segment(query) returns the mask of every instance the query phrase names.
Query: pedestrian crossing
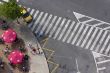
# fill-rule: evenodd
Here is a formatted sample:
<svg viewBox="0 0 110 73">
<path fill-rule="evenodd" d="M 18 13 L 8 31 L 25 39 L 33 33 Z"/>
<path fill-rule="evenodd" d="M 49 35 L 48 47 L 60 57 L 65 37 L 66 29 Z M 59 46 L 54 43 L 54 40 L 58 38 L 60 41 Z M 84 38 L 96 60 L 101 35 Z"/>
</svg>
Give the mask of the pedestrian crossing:
<svg viewBox="0 0 110 73">
<path fill-rule="evenodd" d="M 42 35 L 46 36 L 48 35 L 49 37 L 54 39 L 57 40 L 67 43 L 69 43 L 69 44 L 78 46 L 82 48 L 88 49 L 99 53 L 104 54 L 109 56 L 110 54 L 110 35 L 108 30 L 104 30 L 98 27 L 90 26 L 92 25 L 84 24 L 79 22 L 64 18 L 53 15 L 45 12 L 41 12 L 41 11 L 29 8 L 27 8 L 27 9 L 32 16 L 33 14 L 33 22 L 28 25 L 29 28 L 38 36 Z"/>
<path fill-rule="evenodd" d="M 94 27 L 98 27 L 103 29 L 106 30 L 110 30 L 110 23 L 105 22 L 91 17 L 78 13 L 77 12 L 73 12 L 73 13 L 79 22 L 84 23 L 82 24 L 87 24 Z"/>
<path fill-rule="evenodd" d="M 110 61 L 110 57 L 108 57 L 104 55 L 96 53 L 97 52 L 92 52 L 93 54 L 96 65 L 97 69 L 97 73 L 107 73 L 105 72 L 109 73 L 106 71 L 110 69 L 109 67 Z"/>
</svg>

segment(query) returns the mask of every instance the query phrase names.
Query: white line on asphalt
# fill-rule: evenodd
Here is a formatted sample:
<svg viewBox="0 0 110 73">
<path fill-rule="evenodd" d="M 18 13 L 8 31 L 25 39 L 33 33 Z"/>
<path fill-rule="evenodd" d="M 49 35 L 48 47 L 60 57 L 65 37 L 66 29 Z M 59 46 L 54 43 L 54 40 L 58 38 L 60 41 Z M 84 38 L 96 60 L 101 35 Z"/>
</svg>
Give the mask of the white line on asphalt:
<svg viewBox="0 0 110 73">
<path fill-rule="evenodd" d="M 43 27 L 41 30 L 40 34 L 42 34 L 46 28 L 47 26 L 48 28 L 48 25 L 52 17 L 52 14 L 50 14 Z"/>
<path fill-rule="evenodd" d="M 52 38 L 56 39 L 58 35 L 64 24 L 66 20 L 66 18 L 64 18 L 62 22 L 58 28 L 56 32 L 54 37 Z"/>
<path fill-rule="evenodd" d="M 95 40 L 92 45 L 90 49 L 90 50 L 94 50 L 93 49 L 99 39 L 100 36 L 101 38 L 101 34 L 103 30 L 100 30 L 100 31 L 96 37 Z"/>
<path fill-rule="evenodd" d="M 60 16 L 57 21 L 56 22 L 56 23 L 53 28 L 49 35 L 49 37 L 52 37 L 53 34 L 56 29 L 62 18 Z"/>
<path fill-rule="evenodd" d="M 103 63 L 110 62 L 110 60 L 105 60 L 103 61 L 97 62 L 97 64 L 102 64 Z"/>
<path fill-rule="evenodd" d="M 98 70 L 103 70 L 107 68 L 105 67 L 101 67 L 103 68 L 98 68 Z"/>
<path fill-rule="evenodd" d="M 81 41 L 86 33 L 88 28 L 90 27 L 88 26 L 86 26 L 86 27 L 82 33 L 81 36 L 78 41 L 76 45 L 77 46 L 79 46 L 81 42 Z"/>
<path fill-rule="evenodd" d="M 71 31 L 75 23 L 75 21 L 73 21 L 70 26 L 66 33 L 65 33 L 64 37 L 62 41 L 65 42 L 66 38 L 70 35 L 69 34 Z"/>
<path fill-rule="evenodd" d="M 94 38 L 98 30 L 96 27 L 95 30 L 88 42 L 85 48 L 86 49 L 88 49 Z"/>
<path fill-rule="evenodd" d="M 102 29 L 106 30 L 110 29 L 110 26 L 108 26 Z"/>
<path fill-rule="evenodd" d="M 39 10 L 37 10 L 33 16 L 33 19 L 34 21 L 37 16 L 39 12 Z M 32 22 L 28 25 L 29 29 L 33 24 L 33 22 Z"/>
<path fill-rule="evenodd" d="M 58 39 L 59 41 L 61 39 L 65 32 L 68 26 L 71 21 L 72 20 L 68 20 L 63 29 L 62 30 L 62 31 Z"/>
<path fill-rule="evenodd" d="M 74 44 L 82 30 L 83 30 L 84 26 L 84 24 L 81 24 L 81 25 L 78 32 L 77 33 L 75 37 L 72 42 L 72 44 Z"/>
<path fill-rule="evenodd" d="M 106 56 L 110 50 L 110 43 L 105 51 Z"/>
<path fill-rule="evenodd" d="M 85 47 L 84 46 L 91 33 L 92 32 L 94 27 L 91 27 L 86 36 L 82 44 L 81 43 L 81 47 Z"/>
<path fill-rule="evenodd" d="M 92 26 L 95 27 L 100 25 L 103 25 L 105 23 L 98 23 Z"/>
<path fill-rule="evenodd" d="M 110 38 L 108 37 L 110 37 L 109 34 L 105 41 L 102 47 L 102 48 L 99 53 L 102 53 L 104 51 L 105 47 L 107 44 Z"/>
<path fill-rule="evenodd" d="M 99 51 L 99 47 L 102 45 L 103 41 L 107 34 L 107 31 L 105 31 L 101 38 L 101 40 L 100 40 L 98 45 L 97 46 L 95 50 L 97 53 Z"/>
<path fill-rule="evenodd" d="M 57 19 L 57 15 L 56 17 L 55 15 L 51 22 L 46 31 L 45 34 L 48 34 L 50 29 L 52 28 L 52 25 L 53 27 L 56 19 Z"/>
<path fill-rule="evenodd" d="M 41 22 L 38 24 L 40 24 L 35 32 L 35 33 L 39 33 L 38 32 L 41 28 L 45 21 L 48 14 L 49 13 L 45 13 L 45 14 L 42 18 Z"/>
<path fill-rule="evenodd" d="M 30 8 L 27 8 L 27 11 L 30 11 Z"/>
<path fill-rule="evenodd" d="M 77 23 L 76 25 L 69 38 L 67 41 L 67 43 L 71 43 L 70 42 L 75 33 L 77 29 L 81 23 Z"/>
<path fill-rule="evenodd" d="M 80 23 L 87 24 L 89 22 L 91 22 L 95 20 L 96 19 L 91 18 L 93 19 L 85 20 L 87 21 L 83 21 Z"/>
<path fill-rule="evenodd" d="M 34 13 L 35 9 L 32 9 L 30 13 L 32 15 Z"/>
<path fill-rule="evenodd" d="M 33 26 L 31 29 L 32 29 L 32 32 L 35 28 L 37 24 L 38 25 L 39 22 L 44 13 L 45 12 L 41 12 L 38 17 Z"/>
</svg>

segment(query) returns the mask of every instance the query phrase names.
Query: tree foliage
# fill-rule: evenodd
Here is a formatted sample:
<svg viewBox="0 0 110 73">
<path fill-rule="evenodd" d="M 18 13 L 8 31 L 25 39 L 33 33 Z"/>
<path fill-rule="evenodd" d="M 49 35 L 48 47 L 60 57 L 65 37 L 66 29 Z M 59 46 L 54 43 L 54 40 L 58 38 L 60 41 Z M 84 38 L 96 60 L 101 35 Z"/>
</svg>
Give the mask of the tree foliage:
<svg viewBox="0 0 110 73">
<path fill-rule="evenodd" d="M 9 0 L 11 1 L 1 4 L 0 5 L 0 16 L 3 16 L 10 19 L 16 19 L 16 18 L 21 16 L 22 15 L 20 11 L 21 9 L 20 5 L 19 7 L 15 0 Z"/>
</svg>

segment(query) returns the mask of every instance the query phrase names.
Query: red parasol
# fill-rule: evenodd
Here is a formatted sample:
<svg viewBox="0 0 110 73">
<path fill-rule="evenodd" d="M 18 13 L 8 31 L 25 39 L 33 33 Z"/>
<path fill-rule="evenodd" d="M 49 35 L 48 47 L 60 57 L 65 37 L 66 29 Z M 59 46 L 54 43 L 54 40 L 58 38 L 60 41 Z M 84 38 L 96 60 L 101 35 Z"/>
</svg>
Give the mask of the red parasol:
<svg viewBox="0 0 110 73">
<path fill-rule="evenodd" d="M 24 54 L 20 52 L 22 51 L 17 50 L 15 50 L 8 55 L 8 59 L 11 63 L 16 64 L 18 64 L 22 62 L 24 55 Z"/>
<path fill-rule="evenodd" d="M 9 29 L 5 31 L 2 35 L 3 40 L 7 43 L 11 43 L 16 40 L 17 35 L 15 31 L 11 29 Z"/>
</svg>

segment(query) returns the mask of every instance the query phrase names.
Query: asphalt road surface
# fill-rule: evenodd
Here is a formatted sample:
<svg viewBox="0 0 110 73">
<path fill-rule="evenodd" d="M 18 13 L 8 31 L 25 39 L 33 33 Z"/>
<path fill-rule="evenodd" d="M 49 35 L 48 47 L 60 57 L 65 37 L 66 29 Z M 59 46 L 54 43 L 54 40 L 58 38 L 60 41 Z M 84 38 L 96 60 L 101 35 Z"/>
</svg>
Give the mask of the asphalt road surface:
<svg viewBox="0 0 110 73">
<path fill-rule="evenodd" d="M 53 55 L 53 59 L 56 63 L 60 64 L 59 68 L 58 68 L 56 73 L 77 73 L 79 71 L 81 73 L 97 73 L 95 62 L 92 54 L 91 51 L 82 49 L 78 47 L 69 45 L 69 44 L 59 42 L 61 41 L 52 40 L 54 39 L 49 39 L 46 45 L 45 44 L 45 48 L 47 48 L 55 51 L 55 54 Z"/>
<path fill-rule="evenodd" d="M 110 18 L 110 1 L 108 0 L 19 0 L 20 3 L 25 5 L 29 7 L 35 8 L 42 11 L 46 12 L 51 13 L 58 16 L 70 18 L 74 20 L 76 20 L 73 18 L 75 18 L 73 14 L 73 11 L 86 15 L 96 18 L 97 18 L 104 21 L 109 22 L 110 22 L 109 20 Z"/>
</svg>

